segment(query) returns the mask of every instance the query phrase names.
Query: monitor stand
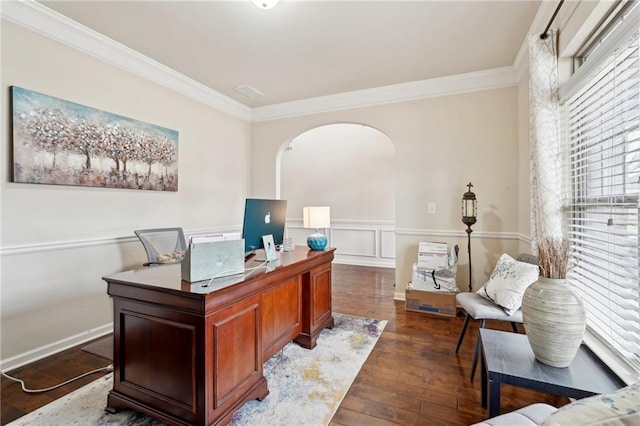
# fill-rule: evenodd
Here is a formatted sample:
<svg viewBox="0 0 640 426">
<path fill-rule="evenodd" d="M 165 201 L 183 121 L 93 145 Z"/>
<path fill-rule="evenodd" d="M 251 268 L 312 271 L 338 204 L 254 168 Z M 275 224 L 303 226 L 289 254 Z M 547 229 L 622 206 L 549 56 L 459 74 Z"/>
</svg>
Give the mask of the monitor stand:
<svg viewBox="0 0 640 426">
<path fill-rule="evenodd" d="M 264 249 L 258 249 L 254 251 L 255 258 L 251 256 L 248 258 L 256 262 L 264 262 L 268 263 L 277 261 L 279 259 L 276 259 L 268 260 Z"/>
</svg>

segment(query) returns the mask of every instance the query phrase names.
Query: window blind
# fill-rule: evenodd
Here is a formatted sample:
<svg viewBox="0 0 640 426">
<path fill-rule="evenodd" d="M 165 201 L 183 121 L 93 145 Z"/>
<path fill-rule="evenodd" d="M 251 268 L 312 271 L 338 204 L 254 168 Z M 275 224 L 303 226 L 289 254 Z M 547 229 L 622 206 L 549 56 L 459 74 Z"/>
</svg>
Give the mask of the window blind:
<svg viewBox="0 0 640 426">
<path fill-rule="evenodd" d="M 566 162 L 564 194 L 564 217 L 575 266 L 567 276 L 586 304 L 588 329 L 631 366 L 636 372 L 640 372 L 640 268 L 639 251 L 640 239 L 638 230 L 640 213 L 640 98 L 639 33 L 637 23 L 634 30 L 626 27 L 625 37 L 621 38 L 605 52 L 600 51 L 596 63 L 590 63 L 588 76 L 580 75 L 579 85 L 574 83 L 569 96 L 562 104 L 566 130 Z"/>
</svg>

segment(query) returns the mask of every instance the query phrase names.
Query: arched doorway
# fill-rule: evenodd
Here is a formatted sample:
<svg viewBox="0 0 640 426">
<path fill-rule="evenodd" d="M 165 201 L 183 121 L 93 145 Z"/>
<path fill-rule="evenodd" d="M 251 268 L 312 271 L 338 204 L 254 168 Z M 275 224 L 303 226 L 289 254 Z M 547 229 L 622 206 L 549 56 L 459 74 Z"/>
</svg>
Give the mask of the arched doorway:
<svg viewBox="0 0 640 426">
<path fill-rule="evenodd" d="M 305 244 L 306 235 L 311 232 L 302 227 L 302 209 L 306 206 L 331 206 L 331 227 L 329 234 L 331 245 L 338 248 L 336 255 L 336 262 L 374 266 L 395 266 L 395 149 L 390 138 L 375 128 L 359 124 L 341 123 L 321 126 L 307 131 L 295 137 L 282 148 L 279 155 L 279 197 L 288 200 L 288 222 L 287 231 L 296 244 Z"/>
</svg>

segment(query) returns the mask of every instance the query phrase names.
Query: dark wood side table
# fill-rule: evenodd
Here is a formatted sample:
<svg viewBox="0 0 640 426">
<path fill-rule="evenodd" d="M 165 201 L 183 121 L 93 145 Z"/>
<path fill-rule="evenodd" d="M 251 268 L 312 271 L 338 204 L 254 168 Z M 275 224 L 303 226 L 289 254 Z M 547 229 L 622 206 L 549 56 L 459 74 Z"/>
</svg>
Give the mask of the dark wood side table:
<svg viewBox="0 0 640 426">
<path fill-rule="evenodd" d="M 585 345 L 581 346 L 575 358 L 567 368 L 551 367 L 536 360 L 526 335 L 492 330 L 483 328 L 479 330 L 482 349 L 482 406 L 488 408 L 488 418 L 500 415 L 500 387 L 503 383 L 557 395 L 580 399 L 597 394 L 609 392 L 622 388 L 626 385 L 602 363 Z"/>
</svg>

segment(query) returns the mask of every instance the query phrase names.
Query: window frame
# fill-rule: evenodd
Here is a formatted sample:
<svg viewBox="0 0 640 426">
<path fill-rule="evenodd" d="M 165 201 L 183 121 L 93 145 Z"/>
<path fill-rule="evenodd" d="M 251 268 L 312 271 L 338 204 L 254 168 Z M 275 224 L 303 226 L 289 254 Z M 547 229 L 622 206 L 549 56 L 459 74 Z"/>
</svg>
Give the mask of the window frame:
<svg viewBox="0 0 640 426">
<path fill-rule="evenodd" d="M 584 88 L 592 83 L 592 78 L 600 66 L 610 58 L 615 49 L 639 31 L 640 11 L 636 1 L 632 5 L 619 11 L 619 15 L 606 20 L 608 26 L 600 32 L 601 37 L 589 46 L 587 60 L 578 62 L 582 65 L 576 72 L 559 90 L 561 102 L 562 124 L 564 128 L 563 146 L 568 155 L 571 147 L 571 138 L 569 134 L 569 120 L 568 103 L 570 99 L 581 92 Z M 572 165 L 580 164 L 584 159 L 587 151 L 582 146 L 583 152 L 576 158 L 570 159 L 567 155 L 565 159 L 564 188 L 563 192 L 565 209 L 562 214 L 567 226 L 580 215 L 580 203 L 586 210 L 600 202 L 610 202 L 610 198 L 605 195 L 589 197 L 584 190 L 584 182 L 577 184 L 572 181 Z M 596 331 L 588 327 L 584 342 L 617 374 L 628 384 L 637 381 L 640 376 L 640 369 L 636 363 L 640 358 L 640 354 L 635 353 L 635 359 L 630 363 L 614 349 L 612 349 Z M 637 238 L 636 246 L 640 247 L 640 235 L 637 230 L 638 222 L 640 222 L 640 194 L 636 193 L 621 201 L 636 205 L 636 232 Z M 640 282 L 637 282 L 638 291 L 640 294 Z M 581 283 L 575 283 L 577 288 L 581 287 Z M 640 271 L 640 259 L 637 266 Z M 632 205 L 628 210 L 633 211 Z M 585 49 L 578 54 L 582 55 Z M 601 182 L 606 179 L 601 177 Z M 569 279 L 573 281 L 570 274 Z"/>
</svg>

